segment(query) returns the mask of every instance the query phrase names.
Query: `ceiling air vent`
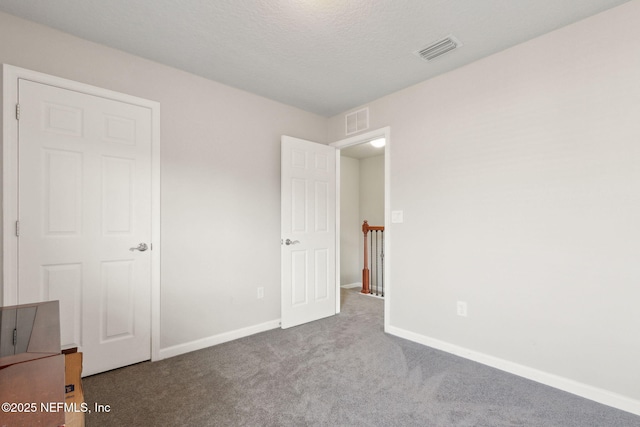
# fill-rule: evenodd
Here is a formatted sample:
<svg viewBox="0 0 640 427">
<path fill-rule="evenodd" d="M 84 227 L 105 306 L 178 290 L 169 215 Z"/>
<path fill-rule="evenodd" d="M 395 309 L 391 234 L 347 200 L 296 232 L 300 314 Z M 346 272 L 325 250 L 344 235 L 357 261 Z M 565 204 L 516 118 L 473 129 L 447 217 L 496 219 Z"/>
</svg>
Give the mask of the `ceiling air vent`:
<svg viewBox="0 0 640 427">
<path fill-rule="evenodd" d="M 415 52 L 419 56 L 423 59 L 427 61 L 431 61 L 439 57 L 444 54 L 462 46 L 461 42 L 453 36 L 450 35 L 433 43 Z"/>
</svg>

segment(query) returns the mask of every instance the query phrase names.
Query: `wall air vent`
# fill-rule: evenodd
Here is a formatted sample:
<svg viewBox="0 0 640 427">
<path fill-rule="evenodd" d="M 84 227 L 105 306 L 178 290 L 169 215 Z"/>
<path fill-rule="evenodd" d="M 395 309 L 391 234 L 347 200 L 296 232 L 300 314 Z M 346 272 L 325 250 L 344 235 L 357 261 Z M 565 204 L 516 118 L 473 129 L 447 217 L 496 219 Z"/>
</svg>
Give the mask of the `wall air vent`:
<svg viewBox="0 0 640 427">
<path fill-rule="evenodd" d="M 369 128 L 369 111 L 367 107 L 363 109 L 346 114 L 346 135 L 353 134 L 365 130 Z"/>
<path fill-rule="evenodd" d="M 431 61 L 449 52 L 462 46 L 462 43 L 452 35 L 450 35 L 433 43 L 415 52 L 415 54 L 419 56 L 423 59 L 427 61 Z"/>
</svg>

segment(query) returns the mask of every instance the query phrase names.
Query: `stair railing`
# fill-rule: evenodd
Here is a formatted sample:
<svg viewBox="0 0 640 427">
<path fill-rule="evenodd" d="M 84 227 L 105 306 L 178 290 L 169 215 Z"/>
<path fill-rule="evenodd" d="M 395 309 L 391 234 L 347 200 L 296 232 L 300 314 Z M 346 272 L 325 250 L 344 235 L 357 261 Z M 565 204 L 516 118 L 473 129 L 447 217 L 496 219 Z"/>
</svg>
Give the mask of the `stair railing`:
<svg viewBox="0 0 640 427">
<path fill-rule="evenodd" d="M 374 295 L 384 297 L 384 226 L 369 226 L 367 219 L 362 224 L 362 229 L 364 241 L 364 258 L 362 274 L 362 288 L 361 293 Z M 373 270 L 373 275 L 371 274 L 370 265 Z"/>
</svg>

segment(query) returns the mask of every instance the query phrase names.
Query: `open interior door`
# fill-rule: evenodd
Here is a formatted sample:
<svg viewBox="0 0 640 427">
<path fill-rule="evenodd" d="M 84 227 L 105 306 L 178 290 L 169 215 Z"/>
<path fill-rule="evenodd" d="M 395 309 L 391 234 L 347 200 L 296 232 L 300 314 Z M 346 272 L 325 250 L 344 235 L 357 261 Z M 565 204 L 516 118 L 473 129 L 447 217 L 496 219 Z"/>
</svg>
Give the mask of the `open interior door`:
<svg viewBox="0 0 640 427">
<path fill-rule="evenodd" d="M 336 148 L 283 135 L 281 143 L 281 284 L 281 328 L 291 327 L 336 314 Z"/>
</svg>

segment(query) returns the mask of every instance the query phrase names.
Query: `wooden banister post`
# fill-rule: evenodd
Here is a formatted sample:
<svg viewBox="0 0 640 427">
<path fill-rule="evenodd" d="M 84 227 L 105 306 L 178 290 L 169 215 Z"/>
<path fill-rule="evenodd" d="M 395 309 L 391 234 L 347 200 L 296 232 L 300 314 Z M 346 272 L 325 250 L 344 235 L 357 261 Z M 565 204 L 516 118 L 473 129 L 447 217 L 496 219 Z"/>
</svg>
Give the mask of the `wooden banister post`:
<svg viewBox="0 0 640 427">
<path fill-rule="evenodd" d="M 365 220 L 362 226 L 364 246 L 364 261 L 362 273 L 362 288 L 361 293 L 370 293 L 370 272 L 368 266 L 368 246 L 367 244 L 369 228 L 367 220 Z"/>
</svg>

